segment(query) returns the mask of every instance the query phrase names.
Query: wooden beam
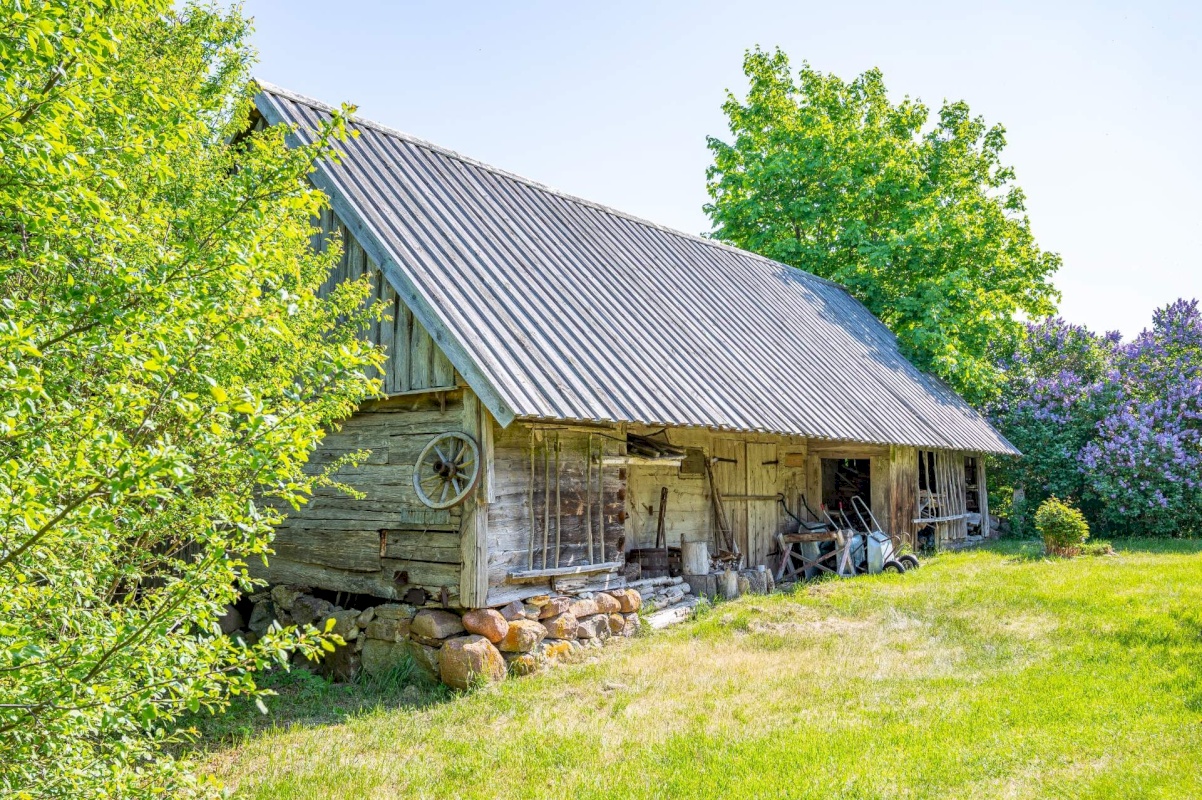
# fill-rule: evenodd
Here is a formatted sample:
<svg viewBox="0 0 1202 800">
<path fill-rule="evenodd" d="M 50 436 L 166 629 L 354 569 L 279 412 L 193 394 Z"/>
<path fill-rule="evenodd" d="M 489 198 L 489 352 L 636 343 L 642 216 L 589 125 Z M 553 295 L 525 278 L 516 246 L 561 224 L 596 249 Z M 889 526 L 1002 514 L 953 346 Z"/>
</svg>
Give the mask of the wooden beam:
<svg viewBox="0 0 1202 800">
<path fill-rule="evenodd" d="M 476 467 L 482 472 L 481 479 L 466 501 L 460 536 L 461 559 L 459 595 L 461 605 L 466 608 L 482 607 L 487 600 L 488 586 L 488 488 L 483 485 L 488 480 L 486 464 L 492 455 L 484 452 L 486 446 L 491 447 L 491 436 L 487 441 L 482 432 L 492 422 L 473 391 L 464 392 L 463 430 L 475 439 L 481 449 L 480 460 Z"/>
<path fill-rule="evenodd" d="M 510 581 L 519 583 L 524 582 L 538 581 L 546 578 L 570 575 L 585 575 L 606 572 L 614 572 L 624 567 L 624 562 L 616 561 L 603 563 L 510 572 L 508 576 Z"/>
</svg>

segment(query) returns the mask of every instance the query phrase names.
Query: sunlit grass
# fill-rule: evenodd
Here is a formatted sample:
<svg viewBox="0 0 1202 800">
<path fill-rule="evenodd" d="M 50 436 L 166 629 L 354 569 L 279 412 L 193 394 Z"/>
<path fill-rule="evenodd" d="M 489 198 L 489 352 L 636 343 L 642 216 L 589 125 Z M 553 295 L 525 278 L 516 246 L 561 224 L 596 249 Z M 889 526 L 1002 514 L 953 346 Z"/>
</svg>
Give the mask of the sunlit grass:
<svg viewBox="0 0 1202 800">
<path fill-rule="evenodd" d="M 607 648 L 592 660 L 458 697 L 426 689 L 382 691 L 364 703 L 346 690 L 313 686 L 277 707 L 285 725 L 255 731 L 249 718 L 235 713 L 217 731 L 233 741 L 206 756 L 210 768 L 236 787 L 240 796 L 258 798 L 522 797 L 906 797 L 1189 797 L 1202 795 L 1202 550 L 1189 542 L 1115 543 L 1118 555 L 1064 561 L 1041 559 L 1036 545 L 1005 545 L 986 551 L 940 556 L 911 574 L 817 583 L 789 593 L 718 605 L 692 624 Z"/>
</svg>

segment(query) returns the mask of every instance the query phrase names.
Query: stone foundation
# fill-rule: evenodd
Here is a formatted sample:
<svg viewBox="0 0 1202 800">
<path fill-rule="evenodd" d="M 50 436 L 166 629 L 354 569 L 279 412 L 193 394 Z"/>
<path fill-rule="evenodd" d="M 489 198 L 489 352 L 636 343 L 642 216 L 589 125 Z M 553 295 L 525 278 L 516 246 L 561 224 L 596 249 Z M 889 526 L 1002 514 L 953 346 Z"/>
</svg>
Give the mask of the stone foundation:
<svg viewBox="0 0 1202 800">
<path fill-rule="evenodd" d="M 333 618 L 333 629 L 346 643 L 314 665 L 302 660 L 297 666 L 310 666 L 334 680 L 350 681 L 362 673 L 375 676 L 387 674 L 410 659 L 433 678 L 458 689 L 503 679 L 508 675 L 528 675 L 581 653 L 585 648 L 602 646 L 608 639 L 634 636 L 642 626 L 640 611 L 649 610 L 651 619 L 669 607 L 676 609 L 690 602 L 689 612 L 697 603 L 679 577 L 674 583 L 646 588 L 651 605 L 644 609 L 643 595 L 633 588 L 576 595 L 544 595 L 513 602 L 501 608 L 460 610 L 387 602 L 361 609 L 345 609 L 314 595 L 305 587 L 278 585 L 251 597 L 254 606 L 242 637 L 252 640 L 262 635 L 274 621 L 283 626 L 312 624 L 321 630 Z"/>
</svg>

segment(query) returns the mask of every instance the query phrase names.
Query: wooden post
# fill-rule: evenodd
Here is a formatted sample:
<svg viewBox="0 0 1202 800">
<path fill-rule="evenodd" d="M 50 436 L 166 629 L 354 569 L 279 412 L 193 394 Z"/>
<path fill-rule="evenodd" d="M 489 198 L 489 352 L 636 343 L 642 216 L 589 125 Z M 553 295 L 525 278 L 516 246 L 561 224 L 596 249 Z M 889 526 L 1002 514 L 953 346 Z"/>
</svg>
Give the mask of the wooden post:
<svg viewBox="0 0 1202 800">
<path fill-rule="evenodd" d="M 483 484 L 488 480 L 485 462 L 491 459 L 492 453 L 485 450 L 492 446 L 491 437 L 484 433 L 486 427 L 491 427 L 492 421 L 488 414 L 472 391 L 464 390 L 463 430 L 475 440 L 481 448 L 480 461 L 476 467 L 482 471 L 481 480 L 465 502 L 460 534 L 461 558 L 459 597 L 460 605 L 465 608 L 478 608 L 486 603 L 488 588 L 488 526 L 489 488 Z"/>
<path fill-rule="evenodd" d="M 585 525 L 587 541 L 587 551 L 589 564 L 595 563 L 593 543 L 592 508 L 592 475 L 593 441 L 594 436 L 590 433 L 588 437 L 587 448 L 585 460 L 586 467 L 585 486 L 586 490 L 585 507 Z"/>
<path fill-rule="evenodd" d="M 550 521 L 550 459 L 549 436 L 544 435 L 542 443 L 543 449 L 543 469 L 544 487 L 543 520 L 542 565 L 542 569 L 547 569 Z"/>
<path fill-rule="evenodd" d="M 560 433 L 556 431 L 555 452 L 555 491 L 556 513 L 555 558 L 555 567 L 559 568 L 560 562 L 562 517 L 561 496 L 561 440 Z"/>
<path fill-rule="evenodd" d="M 537 535 L 537 524 L 534 503 L 535 457 L 534 431 L 531 429 L 529 442 L 530 452 L 530 466 L 528 490 L 528 504 L 530 524 L 528 551 L 527 570 L 533 570 L 534 541 Z"/>
<path fill-rule="evenodd" d="M 977 473 L 977 482 L 979 497 L 978 504 L 982 519 L 981 535 L 988 537 L 992 535 L 992 530 L 989 518 L 988 492 L 986 481 L 985 455 L 981 453 L 976 455 Z"/>
</svg>

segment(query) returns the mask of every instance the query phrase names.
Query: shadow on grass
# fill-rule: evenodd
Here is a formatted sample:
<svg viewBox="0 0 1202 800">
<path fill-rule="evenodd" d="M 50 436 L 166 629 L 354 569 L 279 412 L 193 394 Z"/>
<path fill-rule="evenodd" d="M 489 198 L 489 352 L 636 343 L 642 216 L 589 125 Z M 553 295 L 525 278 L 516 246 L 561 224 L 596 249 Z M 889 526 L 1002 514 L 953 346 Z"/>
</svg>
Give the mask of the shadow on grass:
<svg viewBox="0 0 1202 800">
<path fill-rule="evenodd" d="M 235 697 L 226 711 L 215 715 L 197 713 L 181 721 L 181 728 L 194 728 L 198 735 L 192 743 L 181 749 L 195 753 L 233 745 L 264 730 L 336 725 L 356 716 L 375 711 L 408 708 L 418 710 L 453 699 L 456 694 L 447 687 L 431 679 L 410 660 L 400 664 L 389 673 L 374 677 L 365 675 L 351 683 L 336 683 L 305 668 L 294 668 L 290 671 L 277 670 L 260 676 L 258 686 L 274 691 L 275 695 L 263 698 L 267 713 L 262 712 L 252 698 Z"/>
</svg>

